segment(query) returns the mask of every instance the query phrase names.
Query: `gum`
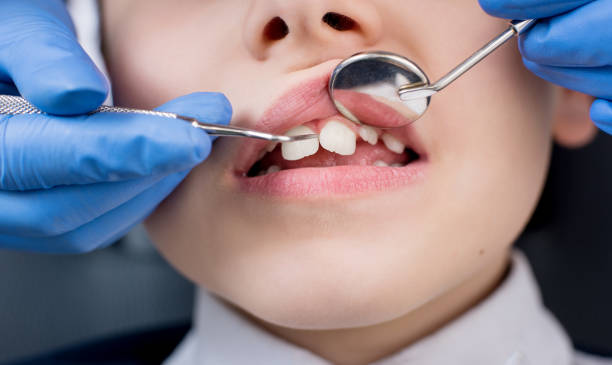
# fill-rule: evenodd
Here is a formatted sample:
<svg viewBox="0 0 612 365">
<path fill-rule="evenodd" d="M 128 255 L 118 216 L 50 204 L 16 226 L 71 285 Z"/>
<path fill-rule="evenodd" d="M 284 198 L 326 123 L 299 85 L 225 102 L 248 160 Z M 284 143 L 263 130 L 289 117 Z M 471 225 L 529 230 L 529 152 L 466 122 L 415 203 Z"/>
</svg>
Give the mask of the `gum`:
<svg viewBox="0 0 612 365">
<path fill-rule="evenodd" d="M 359 126 L 351 121 L 344 117 L 338 116 L 335 116 L 327 118 L 308 122 L 302 124 L 312 129 L 315 133 L 319 134 L 325 125 L 330 121 L 337 121 L 345 125 L 350 129 L 359 137 L 358 129 L 359 131 Z"/>
<path fill-rule="evenodd" d="M 260 168 L 266 168 L 273 165 L 279 166 L 282 169 L 290 169 L 310 167 L 326 167 L 352 165 L 367 166 L 372 165 L 377 161 L 383 161 L 389 165 L 394 164 L 405 164 L 409 162 L 409 157 L 406 153 L 398 154 L 389 150 L 380 142 L 373 146 L 364 141 L 358 140 L 355 154 L 347 156 L 337 154 L 320 148 L 316 154 L 294 161 L 289 161 L 284 159 L 281 154 L 280 147 L 267 154 L 259 163 Z"/>
</svg>

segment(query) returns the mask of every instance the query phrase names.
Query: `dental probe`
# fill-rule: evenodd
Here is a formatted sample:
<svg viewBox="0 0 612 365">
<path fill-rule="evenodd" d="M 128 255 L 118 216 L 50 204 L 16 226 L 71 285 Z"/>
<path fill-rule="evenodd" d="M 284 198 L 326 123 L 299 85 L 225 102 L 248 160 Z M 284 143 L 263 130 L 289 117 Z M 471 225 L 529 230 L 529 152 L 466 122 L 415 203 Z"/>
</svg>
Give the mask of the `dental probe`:
<svg viewBox="0 0 612 365">
<path fill-rule="evenodd" d="M 428 77 L 416 63 L 402 56 L 388 52 L 365 52 L 354 55 L 341 62 L 333 72 L 328 85 L 330 95 L 339 112 L 349 119 L 356 123 L 382 128 L 388 128 L 404 126 L 413 122 L 420 118 L 428 108 L 431 96 L 443 89 L 513 37 L 521 34 L 535 23 L 535 18 L 530 20 L 512 21 L 507 29 L 474 53 L 433 84 L 430 84 Z"/>
<path fill-rule="evenodd" d="M 105 106 L 103 105 L 88 114 L 107 113 L 129 113 L 149 115 L 182 120 L 190 123 L 193 127 L 201 129 L 205 131 L 210 135 L 224 137 L 240 137 L 260 139 L 275 142 L 290 142 L 318 138 L 318 134 L 308 134 L 293 136 L 276 135 L 249 129 L 237 127 L 212 124 L 199 121 L 197 119 L 169 112 L 162 112 L 150 110 Z M 46 114 L 23 98 L 9 95 L 0 95 L 0 115 Z"/>
<path fill-rule="evenodd" d="M 519 35 L 534 24 L 536 20 L 512 21 L 507 29 L 469 57 L 464 61 L 458 65 L 432 85 L 426 86 L 403 85 L 399 90 L 401 100 L 411 100 L 417 98 L 427 97 L 433 95 L 447 86 L 469 70 L 478 63 L 510 39 Z"/>
</svg>

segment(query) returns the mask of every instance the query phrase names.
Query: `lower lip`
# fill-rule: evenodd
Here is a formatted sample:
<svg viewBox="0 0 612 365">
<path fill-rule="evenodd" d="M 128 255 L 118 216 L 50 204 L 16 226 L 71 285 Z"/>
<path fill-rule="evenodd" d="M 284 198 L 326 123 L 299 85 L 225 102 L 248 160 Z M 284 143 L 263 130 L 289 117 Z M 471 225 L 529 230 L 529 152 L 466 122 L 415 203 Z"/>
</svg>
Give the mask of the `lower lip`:
<svg viewBox="0 0 612 365">
<path fill-rule="evenodd" d="M 238 176 L 238 182 L 240 191 L 247 193 L 290 198 L 305 198 L 354 195 L 368 193 L 389 191 L 416 184 L 424 179 L 426 161 L 418 160 L 412 162 L 405 166 L 399 167 L 359 166 L 354 165 L 316 168 L 300 168 L 284 170 L 266 175 L 257 177 Z"/>
</svg>

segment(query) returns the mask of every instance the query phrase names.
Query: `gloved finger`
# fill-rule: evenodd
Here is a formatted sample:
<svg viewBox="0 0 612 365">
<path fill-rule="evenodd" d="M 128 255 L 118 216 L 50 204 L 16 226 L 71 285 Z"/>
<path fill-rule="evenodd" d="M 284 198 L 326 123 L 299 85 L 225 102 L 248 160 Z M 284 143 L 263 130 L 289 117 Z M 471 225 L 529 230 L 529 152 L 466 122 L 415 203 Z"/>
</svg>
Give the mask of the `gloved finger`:
<svg viewBox="0 0 612 365">
<path fill-rule="evenodd" d="M 23 0 L 15 1 L 5 0 L 0 2 L 0 81 L 14 83 L 22 96 L 44 111 L 52 114 L 73 115 L 86 113 L 101 105 L 108 93 L 108 82 L 78 43 L 68 14 L 62 0 Z"/>
<path fill-rule="evenodd" d="M 188 172 L 181 172 L 164 178 L 133 198 L 100 216 L 92 221 L 88 222 L 77 228 L 54 236 L 28 237 L 18 237 L 8 234 L 0 234 L 0 241 L 5 248 L 32 252 L 57 253 L 81 253 L 104 247 L 114 242 L 127 233 L 130 229 L 148 216 L 155 208 L 184 178 Z"/>
<path fill-rule="evenodd" d="M 590 111 L 590 116 L 598 128 L 609 134 L 612 134 L 612 101 L 607 100 L 597 99 L 592 105 Z"/>
<path fill-rule="evenodd" d="M 164 104 L 154 110 L 171 112 L 196 119 L 203 122 L 209 123 L 226 125 L 230 122 L 232 115 L 232 108 L 231 104 L 224 94 L 213 92 L 197 92 L 185 96 L 174 99 Z"/>
<path fill-rule="evenodd" d="M 535 74 L 546 80 L 561 86 L 603 99 L 612 99 L 612 66 L 608 66 L 592 68 L 581 68 L 565 67 L 547 66 L 532 62 L 527 60 L 523 60 L 526 67 Z"/>
<path fill-rule="evenodd" d="M 153 175 L 164 175 L 189 169 L 201 162 L 209 155 L 212 140 L 204 131 L 195 128 L 185 121 L 138 114 L 100 113 L 94 115 L 68 118 L 45 115 L 21 115 L 0 119 L 0 133 L 3 151 L 0 155 L 0 190 L 26 190 L 48 188 L 61 185 L 84 184 L 118 181 Z M 196 93 L 178 98 L 157 109 L 178 113 L 211 122 L 227 124 L 231 118 L 231 106 L 223 95 L 215 93 Z"/>
<path fill-rule="evenodd" d="M 530 61 L 551 66 L 586 67 L 595 67 L 612 65 L 612 0 L 600 0 L 592 2 L 570 12 L 548 19 L 539 21 L 520 38 L 519 46 L 523 57 Z"/>
<path fill-rule="evenodd" d="M 480 5 L 484 11 L 493 16 L 509 19 L 536 19 L 549 17 L 569 11 L 594 0 L 479 0 Z"/>
</svg>

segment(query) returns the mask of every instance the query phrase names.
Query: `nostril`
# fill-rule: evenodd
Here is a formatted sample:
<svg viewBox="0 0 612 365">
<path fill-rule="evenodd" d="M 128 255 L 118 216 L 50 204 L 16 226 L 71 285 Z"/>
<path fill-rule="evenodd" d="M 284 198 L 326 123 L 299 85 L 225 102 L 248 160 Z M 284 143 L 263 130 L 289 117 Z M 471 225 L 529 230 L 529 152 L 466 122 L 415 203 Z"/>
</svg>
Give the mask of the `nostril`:
<svg viewBox="0 0 612 365">
<path fill-rule="evenodd" d="M 347 31 L 355 29 L 358 26 L 356 21 L 349 17 L 338 13 L 332 12 L 328 12 L 323 16 L 322 21 L 327 24 L 331 27 L 339 31 Z"/>
<path fill-rule="evenodd" d="M 277 16 L 268 22 L 264 29 L 264 33 L 263 33 L 265 40 L 270 41 L 276 41 L 282 39 L 288 35 L 289 31 L 288 25 L 286 23 L 283 19 Z"/>
</svg>

